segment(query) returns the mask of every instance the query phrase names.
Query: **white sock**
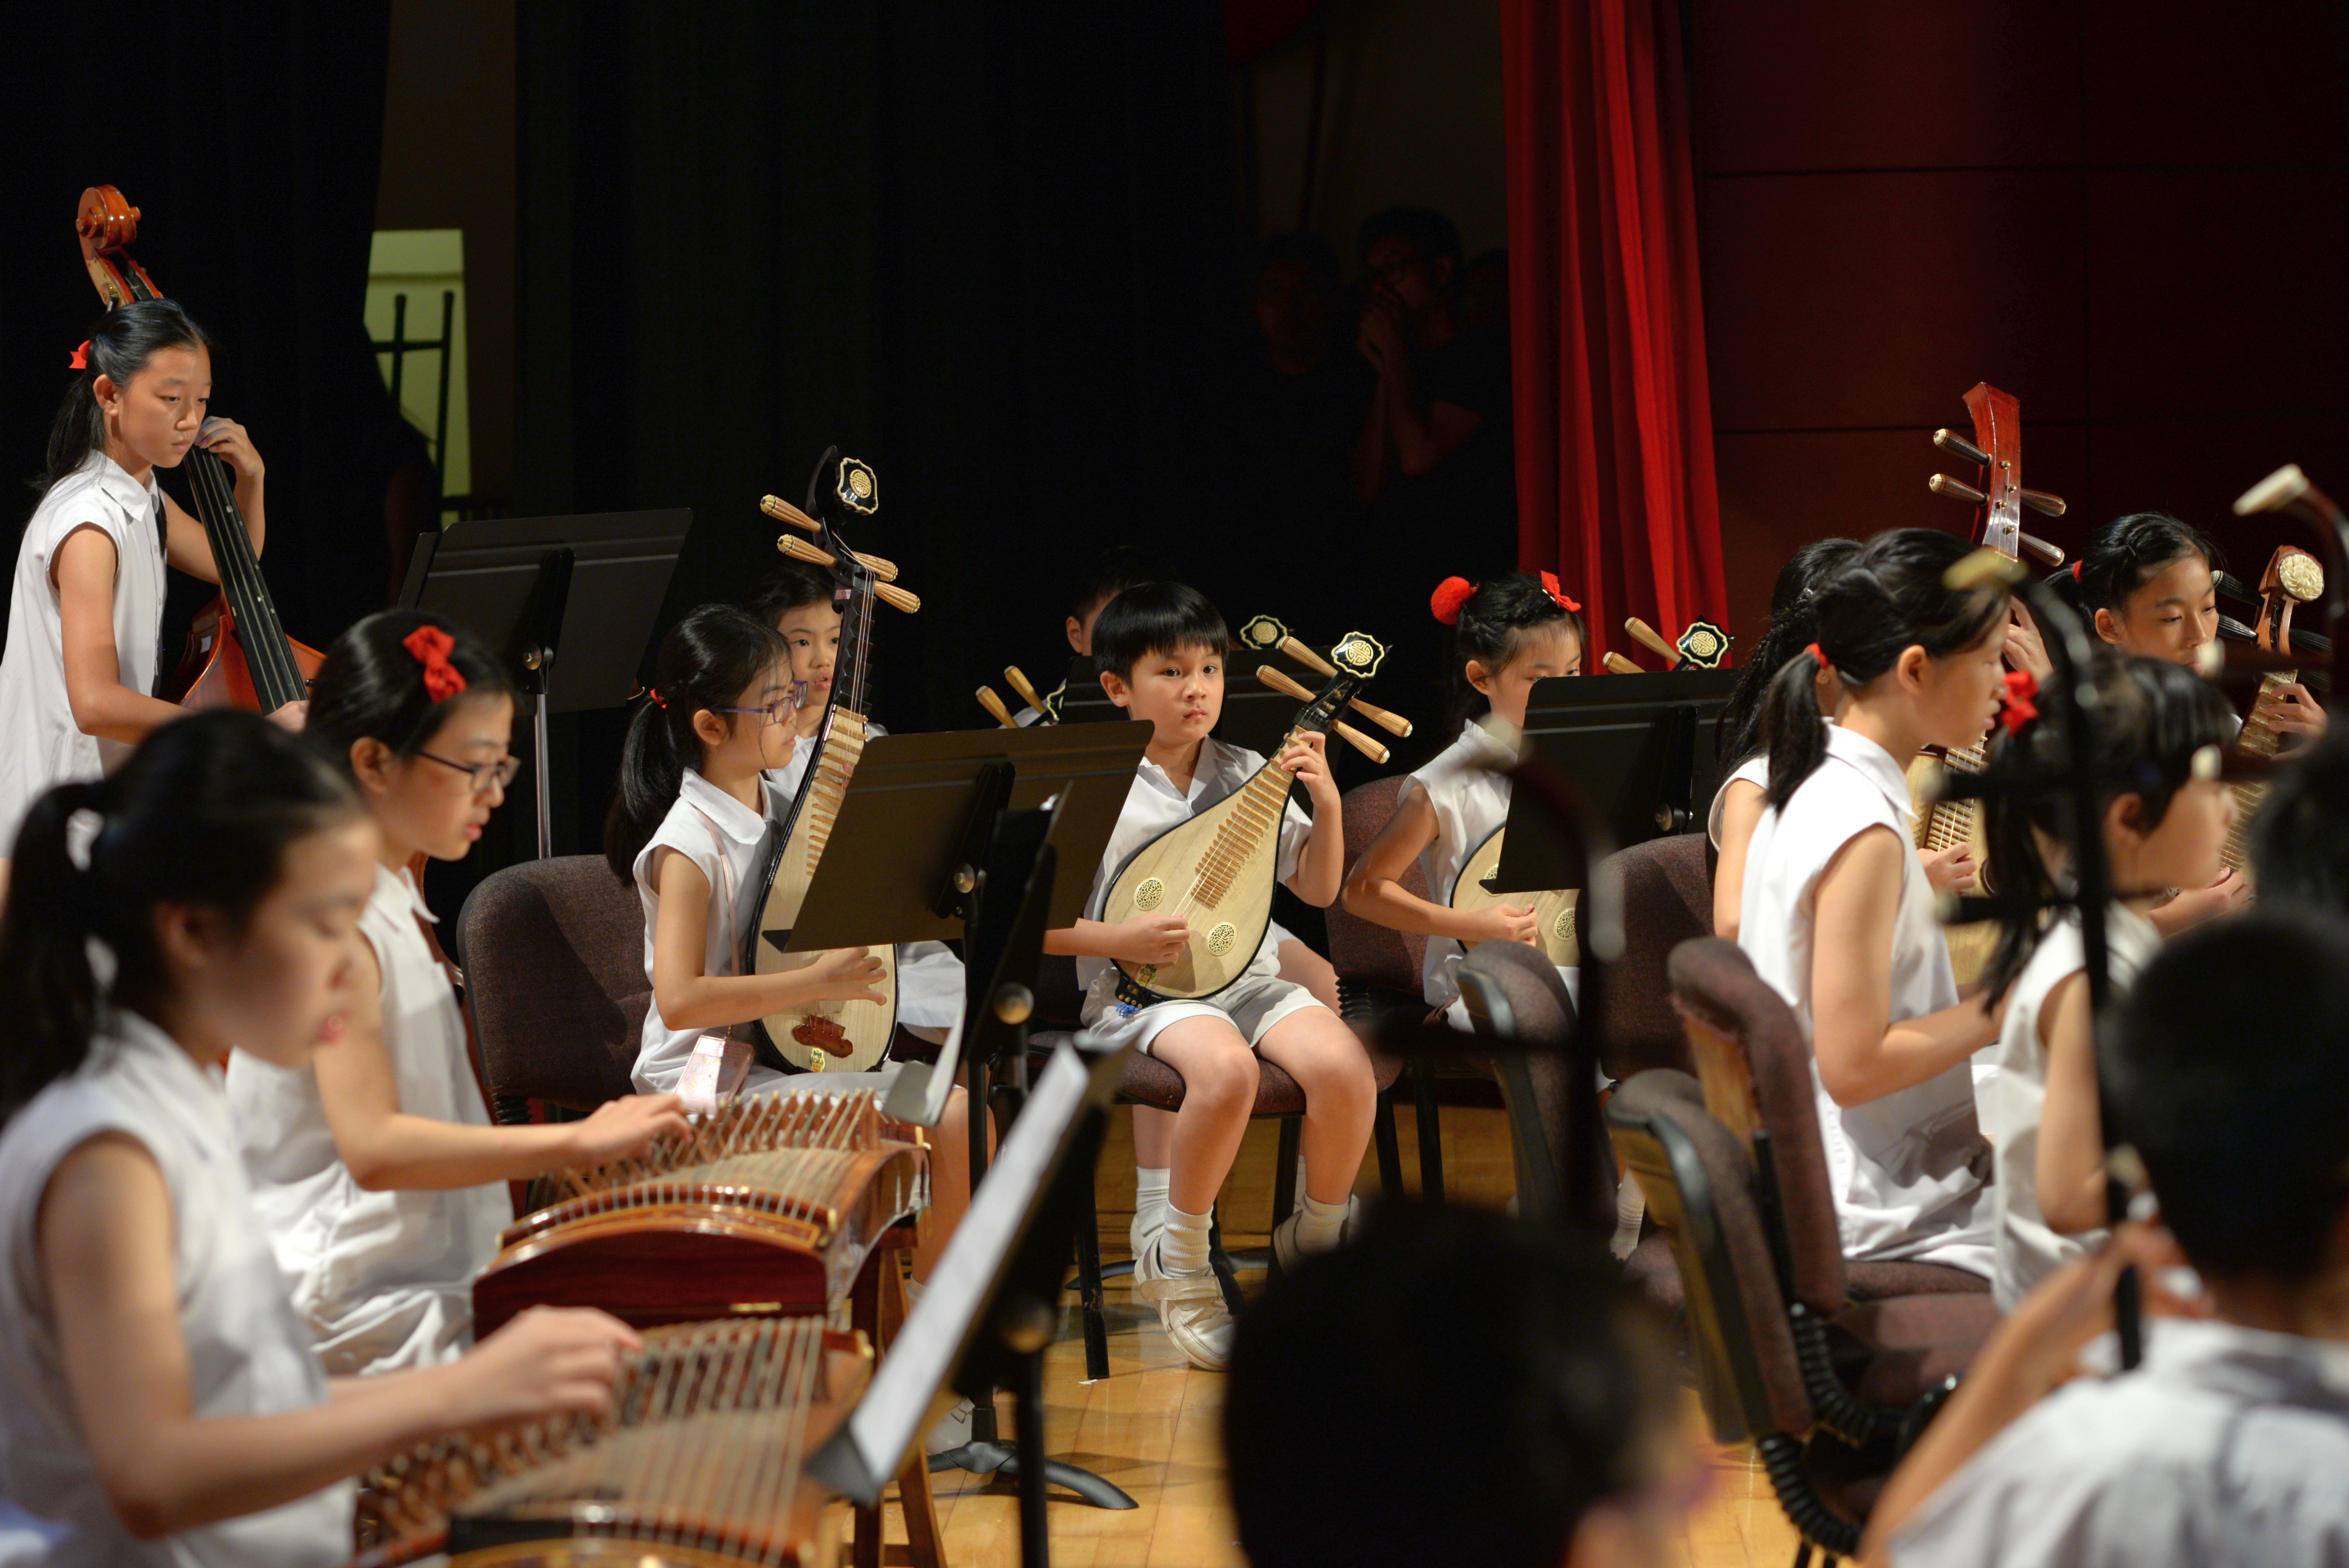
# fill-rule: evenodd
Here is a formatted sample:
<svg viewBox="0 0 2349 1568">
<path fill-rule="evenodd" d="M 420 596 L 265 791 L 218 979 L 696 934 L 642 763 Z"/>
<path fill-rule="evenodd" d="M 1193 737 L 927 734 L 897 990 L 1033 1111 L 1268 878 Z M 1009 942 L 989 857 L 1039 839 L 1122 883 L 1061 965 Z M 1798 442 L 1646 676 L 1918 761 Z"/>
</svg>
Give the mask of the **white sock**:
<svg viewBox="0 0 2349 1568">
<path fill-rule="evenodd" d="M 1155 1214 L 1163 1213 L 1168 1205 L 1168 1196 L 1171 1180 L 1171 1169 L 1137 1167 L 1135 1176 L 1135 1211 L 1138 1217 L 1150 1223 L 1155 1223 Z"/>
<path fill-rule="evenodd" d="M 1166 1225 L 1159 1243 L 1160 1265 L 1169 1274 L 1197 1274 L 1209 1268 L 1211 1208 L 1208 1212 L 1193 1214 L 1174 1206 L 1170 1202 L 1165 1209 Z"/>
<path fill-rule="evenodd" d="M 1299 1248 L 1305 1252 L 1327 1252 L 1337 1245 L 1350 1206 L 1350 1200 L 1331 1203 L 1316 1200 L 1308 1193 L 1302 1195 L 1294 1235 Z"/>
</svg>

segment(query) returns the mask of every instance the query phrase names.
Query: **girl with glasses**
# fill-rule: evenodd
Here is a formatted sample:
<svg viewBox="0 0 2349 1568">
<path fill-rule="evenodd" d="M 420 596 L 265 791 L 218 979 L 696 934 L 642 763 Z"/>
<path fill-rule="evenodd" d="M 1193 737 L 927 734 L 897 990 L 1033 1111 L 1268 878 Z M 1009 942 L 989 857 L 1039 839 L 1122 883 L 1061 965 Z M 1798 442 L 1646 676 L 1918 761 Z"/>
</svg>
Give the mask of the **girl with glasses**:
<svg viewBox="0 0 2349 1568">
<path fill-rule="evenodd" d="M 388 610 L 362 620 L 333 645 L 313 686 L 307 737 L 355 787 L 378 841 L 369 895 L 360 919 L 355 1001 L 340 1036 L 289 1068 L 240 1054 L 227 1079 L 243 1157 L 277 1255 L 330 1375 L 346 1375 L 429 1364 L 459 1356 L 471 1341 L 471 1283 L 498 1251 L 500 1231 L 514 1218 L 506 1181 L 636 1153 L 661 1131 L 685 1126 L 674 1096 L 631 1097 L 607 1104 L 584 1121 L 523 1127 L 493 1126 L 474 1065 L 466 1023 L 410 866 L 418 856 L 457 861 L 469 853 L 514 773 L 509 746 L 515 696 L 499 664 L 471 636 L 415 611 Z"/>
</svg>

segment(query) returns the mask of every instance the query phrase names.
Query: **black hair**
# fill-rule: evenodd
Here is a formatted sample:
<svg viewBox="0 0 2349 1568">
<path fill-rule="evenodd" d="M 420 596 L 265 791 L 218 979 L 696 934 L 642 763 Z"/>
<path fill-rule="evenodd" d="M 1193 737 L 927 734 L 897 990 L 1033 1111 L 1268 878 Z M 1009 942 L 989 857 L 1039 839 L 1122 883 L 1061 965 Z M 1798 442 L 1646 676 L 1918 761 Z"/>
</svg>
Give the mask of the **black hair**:
<svg viewBox="0 0 2349 1568">
<path fill-rule="evenodd" d="M 1920 646 L 1932 658 L 1944 659 L 1975 644 L 2006 614 L 2008 600 L 2002 586 L 1951 589 L 1942 580 L 1949 568 L 1971 553 L 1972 548 L 1951 533 L 1914 527 L 1878 533 L 1818 586 L 1814 601 L 1817 634 L 1813 638 L 1846 687 L 1864 686 L 1889 670 L 1908 646 Z M 1770 754 L 1767 803 L 1781 810 L 1825 758 L 1826 744 L 1816 682 L 1821 664 L 1806 649 L 1788 659 L 1771 678 L 1763 701 L 1762 731 Z"/>
<path fill-rule="evenodd" d="M 789 612 L 812 604 L 837 603 L 838 582 L 831 571 L 808 562 L 786 559 L 745 605 L 750 614 L 766 624 L 774 625 Z"/>
<path fill-rule="evenodd" d="M 1489 706 L 1468 680 L 1467 665 L 1474 660 L 1495 675 L 1517 655 L 1529 633 L 1563 624 L 1573 631 L 1579 645 L 1587 652 L 1589 644 L 1580 616 L 1558 602 L 1534 573 L 1517 573 L 1487 579 L 1461 602 L 1452 629 L 1446 665 L 1447 723 L 1444 734 L 1450 736 Z M 1447 580 L 1447 585 L 1460 583 L 1457 578 Z"/>
<path fill-rule="evenodd" d="M 2123 515 L 2095 531 L 2073 569 L 2062 569 L 2047 581 L 2078 610 L 2093 633 L 2095 612 L 2106 609 L 2117 618 L 2124 613 L 2127 600 L 2151 578 L 2184 556 L 2199 555 L 2214 573 L 2225 569 L 2226 559 L 2214 542 L 2199 530 L 2166 512 L 2149 511 Z"/>
<path fill-rule="evenodd" d="M 2093 727 L 2094 768 L 2099 778 L 2099 810 L 2124 794 L 2135 794 L 2142 804 L 2137 830 L 2147 834 L 2159 827 L 2178 792 L 2190 780 L 2196 753 L 2230 739 L 2230 711 L 2219 690 L 2185 667 L 2157 659 L 2100 652 L 2090 673 L 2098 703 Z M 2041 837 L 2069 844 L 2076 831 L 2069 789 L 2058 780 L 2064 759 L 2061 716 L 2070 704 L 2069 693 L 2048 687 L 2035 697 L 2043 715 L 2016 732 L 1998 734 L 1992 742 L 1985 776 L 2009 785 L 2034 784 L 2027 792 L 1995 792 L 1985 799 L 1986 882 L 2004 894 L 2026 897 L 2040 907 L 2053 903 L 2062 891 L 2061 873 L 2042 853 Z M 2020 974 L 2044 934 L 2036 908 L 2007 913 L 1984 975 L 1990 995 L 2001 995 Z M 2123 896 L 2149 890 L 2116 889 Z"/>
<path fill-rule="evenodd" d="M 106 449 L 106 424 L 93 388 L 101 373 L 119 388 L 126 388 L 159 351 L 173 348 L 212 349 L 210 335 L 175 302 L 165 299 L 131 302 L 110 310 L 91 327 L 84 370 L 76 371 L 60 405 L 48 442 L 45 472 L 34 486 L 42 492 L 77 473 L 92 455 Z"/>
<path fill-rule="evenodd" d="M 1356 238 L 1357 259 L 1366 263 L 1371 248 L 1389 237 L 1399 237 L 1412 247 L 1416 260 L 1430 262 L 1447 258 L 1452 263 L 1452 284 L 1455 290 L 1464 275 L 1464 253 L 1457 228 L 1448 217 L 1432 209 L 1396 206 L 1372 214 L 1361 224 Z"/>
<path fill-rule="evenodd" d="M 625 740 L 620 769 L 605 823 L 605 848 L 607 863 L 618 880 L 631 882 L 635 861 L 678 797 L 685 769 L 699 763 L 702 745 L 693 727 L 697 712 L 734 707 L 743 691 L 763 674 L 789 661 L 789 645 L 771 624 L 734 605 L 710 604 L 695 609 L 668 631 L 657 656 L 655 683 L 631 719 Z"/>
<path fill-rule="evenodd" d="M 108 1002 L 151 1014 L 165 996 L 166 977 L 155 938 L 154 912 L 165 904 L 218 909 L 238 931 L 278 882 L 286 846 L 321 828 L 358 817 L 362 808 L 347 782 L 299 738 L 253 713 L 213 709 L 176 720 L 152 732 L 117 771 L 102 779 L 59 784 L 36 800 L 16 834 L 0 934 L 0 1109 L 11 1116 L 47 1085 L 81 1067 Z M 93 938 L 111 953 L 113 977 L 102 983 L 89 954 Z M 73 820 L 87 810 L 96 823 Z"/>
<path fill-rule="evenodd" d="M 1169 560 L 1152 549 L 1133 543 L 1112 545 L 1100 552 L 1075 583 L 1067 614 L 1081 622 L 1087 614 L 1129 589 L 1146 583 L 1175 582 L 1180 575 Z"/>
<path fill-rule="evenodd" d="M 1486 1568 L 1547 1568 L 1563 1561 L 1582 1516 L 1592 1505 L 1663 1478 L 1649 1473 L 1676 1408 L 1665 1331 L 1602 1256 L 1558 1232 L 1470 1209 L 1392 1204 L 1374 1211 L 1359 1237 L 1274 1279 L 1237 1326 L 1222 1419 L 1232 1501 L 1244 1553 L 1254 1564 L 1462 1563 Z"/>
<path fill-rule="evenodd" d="M 1129 588 L 1110 601 L 1094 624 L 1092 645 L 1097 669 L 1130 680 L 1133 667 L 1151 655 L 1203 645 L 1221 655 L 1232 642 L 1224 618 L 1205 596 L 1185 583 L 1154 581 Z"/>
<path fill-rule="evenodd" d="M 1858 541 L 1837 537 L 1810 542 L 1795 552 L 1778 573 L 1770 606 L 1768 625 L 1717 719 L 1716 749 L 1724 775 L 1762 748 L 1761 712 L 1764 693 L 1776 671 L 1817 637 L 1816 591 L 1835 571 L 1848 562 L 1862 548 Z"/>
<path fill-rule="evenodd" d="M 347 775 L 353 744 L 366 738 L 379 741 L 398 757 L 410 757 L 428 744 L 455 707 L 450 702 L 434 699 L 425 684 L 426 665 L 404 642 L 420 629 L 432 628 L 451 637 L 447 661 L 467 684 L 456 701 L 492 696 L 512 696 L 514 688 L 503 666 L 471 634 L 416 609 L 381 610 L 357 622 L 333 643 L 311 686 L 304 735 Z"/>
<path fill-rule="evenodd" d="M 2249 828 L 2256 884 L 2261 901 L 2274 905 L 2292 904 L 2349 917 L 2349 728 L 2335 725 L 2317 742 L 2296 752 L 2275 777 Z"/>
<path fill-rule="evenodd" d="M 1325 302 L 1336 299 L 1342 286 L 1341 271 L 1337 253 L 1322 236 L 1308 232 L 1290 232 L 1269 235 L 1257 244 L 1255 258 L 1257 273 L 1277 262 L 1294 261 L 1302 266 L 1313 289 Z"/>
<path fill-rule="evenodd" d="M 2263 1277 L 2304 1282 L 2325 1268 L 2349 1182 L 2349 928 L 2329 914 L 2256 907 L 2174 938 L 2138 976 L 2098 1044 L 2107 1124 L 2115 1141 L 2131 1144 L 2144 1161 L 2167 1225 L 2195 1268 L 2212 1278 Z"/>
</svg>

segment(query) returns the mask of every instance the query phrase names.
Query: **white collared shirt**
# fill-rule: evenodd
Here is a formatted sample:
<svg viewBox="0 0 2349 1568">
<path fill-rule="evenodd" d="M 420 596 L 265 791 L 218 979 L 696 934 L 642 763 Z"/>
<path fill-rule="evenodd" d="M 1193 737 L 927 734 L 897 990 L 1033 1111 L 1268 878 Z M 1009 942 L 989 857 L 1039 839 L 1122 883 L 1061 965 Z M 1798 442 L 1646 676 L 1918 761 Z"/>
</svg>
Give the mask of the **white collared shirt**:
<svg viewBox="0 0 2349 1568">
<path fill-rule="evenodd" d="M 1262 754 L 1205 737 L 1188 789 L 1177 789 L 1164 769 L 1145 756 L 1140 763 L 1086 903 L 1087 918 L 1103 920 L 1103 906 L 1120 872 L 1142 850 L 1175 827 L 1231 795 L 1266 765 Z M 1275 881 L 1285 883 L 1294 875 L 1299 855 L 1312 830 L 1312 821 L 1291 795 L 1285 807 L 1276 855 Z M 1081 956 L 1075 961 L 1080 983 L 1086 988 L 1083 1016 L 1091 1021 L 1113 1002 L 1118 971 L 1111 959 Z M 1278 978 L 1278 942 L 1268 930 L 1244 975 L 1259 978 Z"/>
<path fill-rule="evenodd" d="M 2046 1087 L 2046 1050 L 2039 1033 L 2042 1010 L 2048 994 L 2060 981 L 2084 969 L 2085 959 L 2078 913 L 2068 908 L 2049 926 L 2008 992 L 2001 1037 L 1992 1048 L 1997 1072 L 1980 1094 L 1986 1131 L 1993 1142 L 1995 1174 L 1992 1191 L 1996 1228 L 1993 1294 L 2002 1311 L 2011 1311 L 2037 1283 L 2066 1262 L 2102 1243 L 2103 1233 L 2064 1236 L 2047 1226 L 2035 1187 Z M 2107 913 L 2108 971 L 2116 996 L 2159 949 L 2160 934 L 2149 921 L 2117 903 Z"/>
<path fill-rule="evenodd" d="M 1889 1543 L 1898 1568 L 2148 1568 L 2152 1565 L 2229 1564 L 2229 1568 L 2349 1568 L 2349 1348 L 2334 1343 L 2251 1330 L 2221 1322 L 2151 1318 L 2142 1367 L 2109 1379 L 2080 1377 L 2055 1390 L 1993 1438 L 1931 1496 Z"/>
<path fill-rule="evenodd" d="M 98 779 L 129 753 L 129 746 L 85 734 L 75 722 L 64 674 L 60 599 L 53 576 L 57 550 L 78 529 L 93 526 L 112 541 L 118 558 L 113 593 L 113 630 L 120 685 L 150 695 L 157 683 L 165 586 L 165 557 L 158 513 L 161 498 L 151 472 L 143 483 L 100 452 L 45 494 L 26 527 L 19 547 L 5 650 L 0 653 L 0 859 L 11 854 L 23 817 L 41 793 L 62 782 Z"/>
<path fill-rule="evenodd" d="M 312 1063 L 289 1070 L 239 1053 L 232 1057 L 226 1085 L 246 1168 L 296 1308 L 308 1323 L 330 1375 L 359 1375 L 436 1363 L 460 1356 L 471 1341 L 471 1281 L 498 1253 L 500 1233 L 514 1217 L 505 1182 L 437 1191 L 368 1191 L 357 1185 L 336 1148 Z M 462 1016 L 448 978 L 418 923 L 433 919 L 406 872 L 378 866 L 375 888 L 358 923 L 380 968 L 382 1037 L 401 1113 L 463 1126 L 491 1126 L 471 1064 Z"/>
<path fill-rule="evenodd" d="M 1398 811 L 1417 793 L 1424 793 L 1437 823 L 1436 836 L 1421 852 L 1420 862 L 1433 903 L 1450 905 L 1459 876 L 1467 860 L 1506 824 L 1512 792 L 1509 776 L 1484 765 L 1489 759 L 1506 760 L 1506 755 L 1481 726 L 1472 720 L 1443 752 L 1406 778 L 1397 794 Z M 1423 964 L 1423 992 L 1431 1006 L 1444 1007 L 1460 999 L 1456 973 L 1464 953 L 1454 938 L 1429 935 Z"/>
<path fill-rule="evenodd" d="M 60 1161 L 92 1137 L 116 1130 L 136 1140 L 154 1161 L 169 1191 L 178 1330 L 184 1341 L 194 1415 L 212 1418 L 278 1414 L 325 1403 L 329 1390 L 307 1329 L 294 1311 L 247 1182 L 221 1079 L 143 1017 L 116 1015 L 79 1070 L 47 1086 L 0 1131 L 0 1225 L 5 1225 L 5 1266 L 0 1266 L 0 1488 L 20 1505 L 63 1526 L 63 1537 L 30 1561 L 81 1568 L 133 1564 L 195 1568 L 328 1568 L 349 1558 L 355 1490 L 347 1480 L 274 1509 L 145 1542 L 132 1540 L 115 1515 L 80 1433 L 36 1242 L 40 1202 Z"/>
<path fill-rule="evenodd" d="M 1970 1064 L 1961 1063 L 1925 1082 L 1853 1108 L 1839 1107 L 1820 1084 L 1813 1059 L 1815 1099 L 1847 1256 L 1864 1259 L 1912 1259 L 1949 1264 L 1988 1275 L 1992 1269 L 1992 1207 L 1976 1166 L 1982 1153 Z M 1758 974 L 1786 999 L 1811 1037 L 1816 896 L 1820 875 L 1848 842 L 1870 828 L 1888 828 L 1906 851 L 1912 843 L 1910 803 L 1902 767 L 1884 748 L 1844 727 L 1826 728 L 1826 756 L 1782 810 L 1765 808 L 1749 846 L 1742 892 L 1739 944 Z M 1889 1022 L 1896 1023 L 1954 1006 L 1959 997 L 1932 892 L 1916 854 L 1902 853 L 1899 905 L 1892 935 Z"/>
</svg>

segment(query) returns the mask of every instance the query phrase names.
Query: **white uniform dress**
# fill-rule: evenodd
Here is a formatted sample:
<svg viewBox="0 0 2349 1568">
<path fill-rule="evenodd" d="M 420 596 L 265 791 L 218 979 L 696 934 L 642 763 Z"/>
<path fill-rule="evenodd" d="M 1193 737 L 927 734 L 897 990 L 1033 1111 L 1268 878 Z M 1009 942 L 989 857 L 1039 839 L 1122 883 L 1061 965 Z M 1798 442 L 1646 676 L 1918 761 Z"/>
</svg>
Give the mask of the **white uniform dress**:
<svg viewBox="0 0 2349 1568">
<path fill-rule="evenodd" d="M 0 1487 L 23 1508 L 62 1526 L 45 1553 L 16 1531 L 7 1544 L 36 1553 L 17 1561 L 91 1568 L 129 1564 L 215 1568 L 327 1568 L 350 1557 L 355 1490 L 347 1481 L 265 1511 L 141 1542 L 129 1536 L 115 1516 L 85 1445 L 64 1370 L 54 1310 L 38 1257 L 36 1232 L 39 1202 L 60 1161 L 92 1137 L 113 1130 L 134 1138 L 157 1163 L 169 1191 L 179 1331 L 185 1342 L 194 1414 L 202 1418 L 272 1415 L 325 1403 L 328 1387 L 307 1329 L 294 1311 L 250 1192 L 221 1079 L 142 1017 L 118 1015 L 78 1072 L 52 1083 L 11 1119 L 0 1140 L 0 1220 L 5 1226 L 5 1267 L 0 1270 Z"/>
<path fill-rule="evenodd" d="M 238 1052 L 229 1064 L 228 1092 L 247 1171 L 295 1305 L 317 1340 L 321 1358 L 332 1376 L 357 1375 L 431 1364 L 460 1356 L 471 1342 L 471 1284 L 499 1251 L 499 1232 L 514 1218 L 505 1182 L 437 1191 L 368 1191 L 359 1186 L 338 1153 L 311 1063 L 289 1071 Z M 471 1064 L 463 1018 L 447 976 L 418 923 L 433 919 L 406 872 L 378 866 L 375 889 L 358 923 L 381 969 L 383 1039 L 402 1113 L 466 1127 L 492 1126 Z"/>
<path fill-rule="evenodd" d="M 118 558 L 113 597 L 113 630 L 120 684 L 141 694 L 152 693 L 158 678 L 166 562 L 159 517 L 161 501 L 152 474 L 142 483 L 101 452 L 45 495 L 24 530 L 14 579 L 5 652 L 0 652 L 0 858 L 11 854 L 23 817 L 41 793 L 62 782 L 97 779 L 129 753 L 130 746 L 86 735 L 74 721 L 63 669 L 61 605 L 53 575 L 57 550 L 80 527 L 95 527 L 113 542 Z"/>
<path fill-rule="evenodd" d="M 1479 724 L 1469 722 L 1450 747 L 1405 779 L 1397 795 L 1398 811 L 1417 793 L 1424 793 L 1437 820 L 1437 835 L 1422 852 L 1419 861 L 1433 903 L 1448 905 L 1464 862 L 1506 823 L 1511 797 L 1511 779 L 1483 765 L 1485 760 L 1508 760 Z M 1461 998 L 1455 973 L 1465 954 L 1460 943 L 1454 938 L 1432 935 L 1427 939 L 1423 967 L 1423 997 L 1432 1007 L 1444 1009 L 1447 1022 L 1457 1030 L 1470 1031 L 1474 1028 Z M 1557 966 L 1570 995 L 1578 999 L 1578 970 Z"/>
<path fill-rule="evenodd" d="M 1253 1047 L 1278 1021 L 1304 1008 L 1321 1006 L 1305 987 L 1278 978 L 1278 942 L 1268 929 L 1248 966 L 1233 983 L 1206 999 L 1167 999 L 1140 1008 L 1120 1002 L 1116 994 L 1121 972 L 1113 960 L 1082 956 L 1075 960 L 1079 981 L 1085 988 L 1081 1016 L 1084 1026 L 1096 1034 L 1146 1052 L 1154 1035 L 1174 1022 L 1199 1016 L 1221 1016 L 1233 1023 Z M 1117 875 L 1133 857 L 1164 833 L 1235 792 L 1266 764 L 1261 754 L 1206 738 L 1187 789 L 1178 789 L 1161 766 L 1145 758 L 1141 761 L 1085 905 L 1088 918 L 1099 920 Z M 1288 881 L 1313 826 L 1310 820 L 1292 798 L 1285 808 L 1277 851 L 1276 881 Z"/>
<path fill-rule="evenodd" d="M 1709 808 L 1707 821 L 1708 839 L 1715 851 L 1722 849 L 1722 831 L 1726 793 L 1732 783 L 1744 782 L 1766 791 L 1768 778 L 1768 758 L 1765 752 L 1744 761 L 1723 780 Z"/>
<path fill-rule="evenodd" d="M 2076 1378 L 2056 1389 L 1996 1435 L 1921 1505 L 1889 1544 L 1896 1568 L 2138 1568 L 2142 1565 L 2225 1564 L 2231 1568 L 2349 1568 L 2349 1348 L 2337 1343 L 2258 1331 L 2219 1321 L 2149 1319 L 2144 1366 L 2125 1377 Z"/>
<path fill-rule="evenodd" d="M 1815 1097 L 1846 1255 L 1859 1259 L 1931 1261 L 1991 1275 L 1992 1217 L 1970 1066 L 1961 1062 L 1927 1081 L 1859 1106 L 1840 1108 L 1822 1087 L 1813 1060 Z M 1742 894 L 1739 944 L 1760 975 L 1786 999 L 1811 1037 L 1813 941 L 1817 881 L 1834 857 L 1860 832 L 1881 826 L 1909 845 L 1911 809 L 1901 766 L 1880 746 L 1838 725 L 1826 730 L 1826 757 L 1784 810 L 1765 809 L 1749 847 Z M 1901 885 L 1892 944 L 1889 1021 L 1895 1023 L 1954 1006 L 1959 999 L 1945 942 L 1921 862 L 1909 852 L 1900 857 Z"/>
<path fill-rule="evenodd" d="M 1993 1048 L 1998 1072 L 1981 1097 L 1985 1126 L 1994 1149 L 1995 1265 L 1992 1292 L 2002 1311 L 2011 1311 L 2030 1289 L 2064 1263 L 2102 1243 L 2102 1232 L 2067 1237 L 2046 1225 L 2035 1187 L 2047 1060 L 2038 1025 L 2047 995 L 2060 981 L 2083 970 L 2085 962 L 2077 913 L 2067 909 L 2046 931 L 2009 991 L 2001 1037 Z M 2108 968 L 2116 995 L 2158 951 L 2161 938 L 2149 921 L 2117 903 L 2107 912 Z"/>
</svg>

